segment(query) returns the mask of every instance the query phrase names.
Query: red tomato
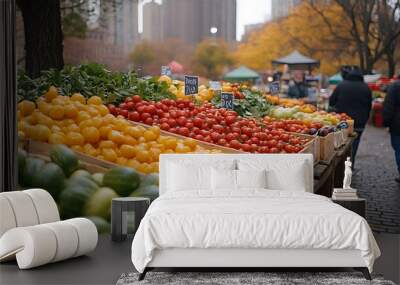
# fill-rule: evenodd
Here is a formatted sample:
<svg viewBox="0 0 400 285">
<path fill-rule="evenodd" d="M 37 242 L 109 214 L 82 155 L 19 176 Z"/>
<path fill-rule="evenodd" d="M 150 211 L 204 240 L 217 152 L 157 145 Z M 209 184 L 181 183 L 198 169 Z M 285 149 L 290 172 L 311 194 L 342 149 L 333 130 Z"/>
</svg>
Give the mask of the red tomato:
<svg viewBox="0 0 400 285">
<path fill-rule="evenodd" d="M 227 144 L 227 140 L 222 138 L 218 140 L 218 144 L 224 146 Z"/>
<path fill-rule="evenodd" d="M 175 119 L 170 118 L 169 120 L 168 118 L 168 123 L 170 127 L 176 127 L 177 124 Z"/>
<path fill-rule="evenodd" d="M 149 117 L 145 119 L 144 122 L 145 124 L 152 125 L 153 123 L 153 119 L 150 117 Z"/>
<path fill-rule="evenodd" d="M 269 152 L 272 153 L 279 153 L 280 152 L 278 148 L 274 147 L 270 149 Z"/>
<path fill-rule="evenodd" d="M 230 147 L 237 149 L 240 147 L 240 142 L 238 140 L 234 139 L 235 140 L 230 141 Z"/>
<path fill-rule="evenodd" d="M 187 124 L 187 119 L 185 117 L 181 116 L 177 119 L 177 123 L 181 126 L 185 126 L 186 122 Z"/>
<path fill-rule="evenodd" d="M 111 114 L 115 116 L 118 114 L 117 109 L 115 106 L 116 105 L 110 104 L 109 103 L 108 107 Z"/>
<path fill-rule="evenodd" d="M 141 116 L 141 120 L 144 122 L 147 118 L 151 118 L 151 115 L 148 113 L 142 113 Z"/>
<path fill-rule="evenodd" d="M 244 143 L 244 145 L 243 143 L 241 147 L 242 149 L 242 150 L 246 152 L 250 152 L 252 150 L 252 146 L 248 144 Z"/>
<path fill-rule="evenodd" d="M 200 118 L 197 117 L 193 119 L 193 122 L 194 126 L 198 127 L 200 128 L 203 124 L 204 121 Z"/>
<path fill-rule="evenodd" d="M 134 109 L 135 105 L 134 102 L 130 101 L 125 103 L 126 105 L 127 110 L 131 110 Z"/>
<path fill-rule="evenodd" d="M 183 136 L 189 136 L 190 131 L 189 130 L 189 129 L 185 127 L 181 127 L 178 129 L 178 133 Z"/>
<path fill-rule="evenodd" d="M 122 110 L 119 110 L 118 114 L 121 115 L 126 118 L 128 117 L 128 110 L 124 109 L 120 109 Z"/>
<path fill-rule="evenodd" d="M 212 140 L 215 142 L 217 142 L 221 137 L 219 133 L 217 132 L 212 132 L 210 135 Z"/>
<path fill-rule="evenodd" d="M 168 123 L 164 122 L 162 124 L 161 122 L 160 128 L 163 130 L 168 131 L 170 129 L 170 125 L 169 127 Z"/>
<path fill-rule="evenodd" d="M 278 140 L 273 139 L 272 140 L 268 140 L 267 142 L 267 146 L 270 148 L 272 148 L 276 147 L 278 142 L 276 141 Z"/>
<path fill-rule="evenodd" d="M 130 112 L 128 116 L 128 119 L 132 121 L 139 121 L 140 119 L 140 114 L 136 111 L 132 112 Z"/>
<path fill-rule="evenodd" d="M 142 105 L 138 106 L 136 106 L 136 110 L 140 113 L 143 113 L 146 107 Z"/>
<path fill-rule="evenodd" d="M 141 97 L 139 95 L 136 95 L 132 96 L 132 99 L 134 103 L 137 103 L 142 101 Z"/>
<path fill-rule="evenodd" d="M 198 134 L 195 136 L 195 139 L 203 141 L 201 140 L 204 140 L 204 137 L 202 135 Z"/>
</svg>

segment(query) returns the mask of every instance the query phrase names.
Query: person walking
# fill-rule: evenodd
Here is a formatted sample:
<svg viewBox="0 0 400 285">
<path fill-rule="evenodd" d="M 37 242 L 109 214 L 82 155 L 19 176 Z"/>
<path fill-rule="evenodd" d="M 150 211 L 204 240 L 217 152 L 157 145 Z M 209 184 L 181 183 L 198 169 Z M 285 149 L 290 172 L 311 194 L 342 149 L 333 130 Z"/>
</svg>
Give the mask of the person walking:
<svg viewBox="0 0 400 285">
<path fill-rule="evenodd" d="M 389 128 L 390 135 L 391 139 L 391 144 L 394 150 L 398 173 L 398 177 L 395 178 L 396 183 L 400 183 L 400 79 L 400 75 L 397 80 L 393 84 L 389 86 L 387 94 L 384 101 L 383 108 L 383 113 L 384 125 Z"/>
<path fill-rule="evenodd" d="M 342 70 L 342 76 L 344 80 L 336 87 L 329 99 L 329 105 L 332 110 L 339 113 L 345 113 L 351 117 L 354 121 L 354 131 L 358 134 L 352 145 L 352 152 L 351 156 L 353 170 L 355 166 L 355 159 L 363 131 L 368 120 L 372 104 L 372 93 L 368 86 L 364 81 L 363 75 L 359 69 L 353 67 L 350 71 L 346 69 Z"/>
<path fill-rule="evenodd" d="M 301 70 L 295 70 L 293 73 L 293 82 L 290 83 L 289 86 L 287 94 L 289 98 L 296 98 L 296 99 L 300 98 L 304 98 L 308 97 L 308 92 L 307 85 L 306 85 L 304 72 Z"/>
</svg>

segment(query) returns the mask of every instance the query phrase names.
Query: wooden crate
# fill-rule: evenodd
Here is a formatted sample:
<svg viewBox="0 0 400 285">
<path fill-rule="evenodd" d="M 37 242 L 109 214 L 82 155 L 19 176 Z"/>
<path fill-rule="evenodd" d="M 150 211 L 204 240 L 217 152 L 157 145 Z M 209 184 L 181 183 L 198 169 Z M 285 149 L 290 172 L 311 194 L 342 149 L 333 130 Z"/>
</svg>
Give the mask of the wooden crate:
<svg viewBox="0 0 400 285">
<path fill-rule="evenodd" d="M 334 133 L 329 133 L 327 136 L 323 137 L 319 137 L 320 153 L 320 160 L 324 161 L 328 161 L 333 157 L 335 150 L 335 145 L 334 143 L 335 137 Z"/>
<path fill-rule="evenodd" d="M 301 138 L 305 138 L 310 140 L 303 149 L 300 153 L 309 153 L 313 154 L 314 162 L 314 164 L 317 164 L 319 162 L 320 158 L 320 146 L 319 137 L 306 134 L 301 134 L 297 133 L 289 132 L 289 134 L 294 135 Z"/>
</svg>

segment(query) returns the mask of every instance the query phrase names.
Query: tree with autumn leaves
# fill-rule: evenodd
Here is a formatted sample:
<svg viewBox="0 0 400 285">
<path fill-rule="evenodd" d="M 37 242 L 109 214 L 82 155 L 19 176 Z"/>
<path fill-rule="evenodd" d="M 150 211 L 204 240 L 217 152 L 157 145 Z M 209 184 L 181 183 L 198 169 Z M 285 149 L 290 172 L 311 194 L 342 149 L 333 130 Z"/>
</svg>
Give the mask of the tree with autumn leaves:
<svg viewBox="0 0 400 285">
<path fill-rule="evenodd" d="M 382 67 L 383 62 L 388 64 L 382 69 L 388 70 L 389 75 L 392 76 L 395 70 L 396 56 L 395 50 L 399 41 L 400 31 L 400 23 L 398 18 L 399 8 L 399 1 L 394 1 L 389 5 L 387 0 L 368 0 L 364 1 L 348 0 L 322 1 L 318 0 L 305 0 L 286 18 L 268 23 L 258 30 L 249 35 L 246 41 L 239 45 L 235 56 L 240 63 L 258 70 L 272 69 L 271 60 L 275 59 L 287 54 L 296 49 L 310 56 L 321 60 L 321 73 L 334 74 L 342 64 L 355 64 L 360 66 L 365 73 L 371 73 L 374 67 Z"/>
</svg>

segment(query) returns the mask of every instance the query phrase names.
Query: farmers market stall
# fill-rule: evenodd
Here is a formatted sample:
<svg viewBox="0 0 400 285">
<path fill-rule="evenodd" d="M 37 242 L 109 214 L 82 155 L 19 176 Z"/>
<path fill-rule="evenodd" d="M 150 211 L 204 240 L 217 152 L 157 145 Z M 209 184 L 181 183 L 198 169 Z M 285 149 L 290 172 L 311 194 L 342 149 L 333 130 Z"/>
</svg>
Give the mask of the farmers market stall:
<svg viewBox="0 0 400 285">
<path fill-rule="evenodd" d="M 345 114 L 328 113 L 300 100 L 283 99 L 265 94 L 255 88 L 244 84 L 223 82 L 218 90 L 205 85 L 199 85 L 197 94 L 185 95 L 184 81 L 174 80 L 165 75 L 157 78 L 142 79 L 131 73 L 110 72 L 98 65 L 84 65 L 75 67 L 67 67 L 60 72 L 50 71 L 35 79 L 20 75 L 18 114 L 18 135 L 20 140 L 19 163 L 19 183 L 21 188 L 40 187 L 50 192 L 59 205 L 62 217 L 89 216 L 102 231 L 109 231 L 110 201 L 115 197 L 138 196 L 154 199 L 158 196 L 158 156 L 163 153 L 310 153 L 314 155 L 315 192 L 330 197 L 334 186 L 342 182 L 342 163 L 351 150 L 353 121 Z M 232 94 L 232 109 L 225 109 L 219 91 Z"/>
</svg>

